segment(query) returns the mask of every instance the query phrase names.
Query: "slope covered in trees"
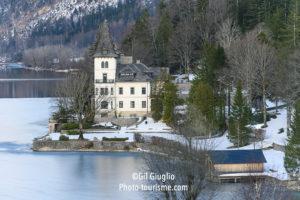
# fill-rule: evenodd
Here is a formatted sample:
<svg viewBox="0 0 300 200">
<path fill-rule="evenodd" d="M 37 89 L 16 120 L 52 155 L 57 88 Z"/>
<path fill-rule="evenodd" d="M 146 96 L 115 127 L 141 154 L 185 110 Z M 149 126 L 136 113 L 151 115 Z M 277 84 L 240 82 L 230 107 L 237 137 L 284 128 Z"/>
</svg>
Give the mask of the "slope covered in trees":
<svg viewBox="0 0 300 200">
<path fill-rule="evenodd" d="M 88 47 L 93 40 L 97 29 L 100 23 L 105 19 L 109 21 L 116 40 L 119 41 L 130 25 L 141 13 L 143 9 L 147 8 L 152 13 L 154 12 L 157 0 L 144 0 L 140 1 L 136 0 L 77 0 L 73 1 L 67 0 L 41 0 L 37 1 L 25 0 L 17 0 L 11 1 L 5 0 L 0 2 L 0 57 L 6 56 L 10 57 L 20 53 L 25 49 L 38 47 L 48 45 L 67 45 L 79 49 Z"/>
</svg>

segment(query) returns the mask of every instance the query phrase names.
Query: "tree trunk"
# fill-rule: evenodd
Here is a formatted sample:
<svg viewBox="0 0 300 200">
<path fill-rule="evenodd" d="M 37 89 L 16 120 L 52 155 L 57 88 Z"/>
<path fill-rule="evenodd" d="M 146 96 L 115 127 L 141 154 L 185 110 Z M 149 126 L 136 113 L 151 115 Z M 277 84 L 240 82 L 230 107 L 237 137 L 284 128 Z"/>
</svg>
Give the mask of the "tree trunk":
<svg viewBox="0 0 300 200">
<path fill-rule="evenodd" d="M 83 118 L 79 117 L 79 130 L 80 132 L 78 140 L 79 139 L 80 140 L 84 140 L 83 131 L 83 126 L 82 119 Z"/>
<path fill-rule="evenodd" d="M 240 146 L 240 120 L 238 120 L 237 125 L 238 126 L 237 129 L 238 143 L 238 150 Z"/>
<path fill-rule="evenodd" d="M 228 109 L 228 113 L 227 114 L 229 119 L 231 112 L 231 90 L 229 86 L 228 88 L 228 98 L 227 103 Z"/>
<path fill-rule="evenodd" d="M 287 135 L 291 134 L 290 133 L 291 122 L 292 112 L 291 103 L 289 102 L 287 106 Z"/>
<path fill-rule="evenodd" d="M 275 104 L 276 114 L 278 114 L 278 98 L 275 99 Z"/>
<path fill-rule="evenodd" d="M 262 101 L 263 105 L 262 104 L 263 108 L 263 119 L 264 125 L 266 128 L 267 124 L 267 117 L 266 102 L 266 94 L 264 93 L 266 93 L 265 89 L 265 85 L 263 85 L 263 95 L 262 93 L 263 97 L 263 103 Z"/>
</svg>

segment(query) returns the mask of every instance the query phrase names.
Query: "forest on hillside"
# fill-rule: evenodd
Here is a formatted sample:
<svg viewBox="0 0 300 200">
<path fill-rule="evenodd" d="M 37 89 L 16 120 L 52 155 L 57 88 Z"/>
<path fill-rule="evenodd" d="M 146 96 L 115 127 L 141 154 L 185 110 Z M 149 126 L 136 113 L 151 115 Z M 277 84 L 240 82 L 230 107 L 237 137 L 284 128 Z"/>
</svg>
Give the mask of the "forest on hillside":
<svg viewBox="0 0 300 200">
<path fill-rule="evenodd" d="M 214 148 L 212 144 L 206 143 L 208 139 L 216 140 L 227 143 L 222 149 L 240 150 L 240 148 L 255 149 L 260 149 L 266 153 L 268 159 L 276 157 L 276 161 L 268 160 L 269 165 L 280 163 L 280 169 L 264 169 L 263 172 L 279 175 L 279 170 L 286 175 L 286 179 L 299 180 L 300 172 L 300 49 L 300 0 L 161 0 L 156 11 L 153 15 L 146 8 L 141 14 L 125 36 L 120 46 L 121 51 L 127 55 L 131 55 L 135 61 L 139 60 L 149 66 L 159 68 L 170 68 L 170 74 L 163 74 L 152 82 L 151 99 L 151 114 L 154 122 L 162 122 L 171 127 L 174 133 L 184 138 L 183 142 L 157 141 L 163 153 L 150 158 L 146 161 L 150 170 L 173 170 L 184 178 L 191 189 L 185 194 L 189 197 L 179 199 L 196 199 L 206 185 L 206 177 L 211 175 L 207 160 L 207 152 Z M 106 40 L 101 38 L 109 38 L 107 21 L 100 26 L 94 45 L 86 51 L 85 58 L 76 65 L 82 69 L 73 79 L 74 88 L 81 88 L 80 93 L 84 98 L 78 98 L 83 101 L 82 105 L 89 105 L 91 97 L 98 96 L 104 98 L 109 94 L 97 94 L 97 86 L 94 81 L 94 67 L 93 58 L 97 45 Z M 173 78 L 181 76 L 186 81 L 180 82 L 190 86 L 186 98 L 180 98 L 178 94 L 178 82 Z M 91 114 L 90 123 L 93 122 L 96 109 L 89 106 L 83 106 L 81 110 L 77 112 L 79 124 L 83 124 L 82 113 Z M 269 191 L 258 199 L 283 199 L 276 196 L 277 184 L 270 186 L 274 196 L 269 196 Z M 77 92 L 70 92 L 62 97 L 78 99 Z M 57 119 L 68 109 L 63 108 L 56 113 Z M 173 194 L 176 198 L 177 193 L 166 193 L 166 200 Z M 279 137 L 284 140 L 279 144 L 275 142 Z M 275 144 L 279 146 L 284 150 L 275 150 Z M 276 118 L 276 123 L 280 123 L 280 127 L 273 126 Z M 194 80 L 189 80 L 190 75 L 194 76 Z M 202 147 L 201 141 L 206 145 L 212 145 Z M 269 107 L 270 101 L 274 106 Z M 253 191 L 246 194 L 253 195 Z M 178 112 L 178 106 L 182 109 Z M 86 84 L 86 87 L 79 87 Z"/>
<path fill-rule="evenodd" d="M 251 136 L 250 124 L 262 124 L 262 129 L 267 127 L 271 116 L 267 109 L 267 100 L 273 101 L 277 105 L 279 101 L 286 105 L 287 113 L 287 130 L 288 140 L 285 164 L 288 171 L 299 175 L 300 149 L 300 133 L 298 109 L 300 93 L 300 0 L 174 0 L 170 1 L 161 0 L 156 15 L 151 16 L 146 9 L 136 22 L 131 31 L 125 38 L 122 44 L 123 51 L 150 66 L 170 68 L 171 74 L 194 74 L 196 78 L 192 82 L 188 98 L 183 104 L 187 105 L 187 120 L 205 132 L 215 134 L 228 130 L 228 139 L 238 148 L 249 144 Z M 178 120 L 174 110 L 177 105 L 183 105 L 178 99 L 176 86 L 169 78 L 165 78 L 164 87 L 153 92 L 152 110 L 154 119 L 163 121 L 172 126 L 176 126 Z"/>
</svg>

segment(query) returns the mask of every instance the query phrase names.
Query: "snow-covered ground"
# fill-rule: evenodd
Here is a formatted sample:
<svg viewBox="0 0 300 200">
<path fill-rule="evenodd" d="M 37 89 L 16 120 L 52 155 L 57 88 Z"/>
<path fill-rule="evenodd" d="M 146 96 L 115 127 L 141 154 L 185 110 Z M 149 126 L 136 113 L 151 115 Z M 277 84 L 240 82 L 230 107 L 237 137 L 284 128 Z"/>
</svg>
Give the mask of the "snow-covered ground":
<svg viewBox="0 0 300 200">
<path fill-rule="evenodd" d="M 137 126 L 123 127 L 122 126 L 120 130 L 114 130 L 96 131 L 92 133 L 88 133 L 84 134 L 84 138 L 89 140 L 93 140 L 96 138 L 101 141 L 103 137 L 114 138 L 124 138 L 128 137 L 130 142 L 134 141 L 134 133 L 139 133 L 143 135 L 151 137 L 154 136 L 160 137 L 164 137 L 168 139 L 174 139 L 175 134 L 171 134 L 172 130 L 169 126 L 162 122 L 156 122 L 151 118 L 147 118 L 146 120 L 142 122 L 138 125 Z M 60 133 L 52 133 L 47 137 L 53 140 L 58 140 L 60 135 Z M 79 135 L 68 135 L 69 139 L 78 139 Z M 111 125 L 109 122 L 107 125 Z M 105 124 L 100 124 L 103 125 Z"/>
<path fill-rule="evenodd" d="M 273 142 L 280 145 L 284 145 L 287 143 L 286 122 L 286 109 L 279 109 L 279 113 L 276 119 L 272 119 L 268 123 L 268 127 L 263 129 L 266 131 L 265 138 L 262 142 L 253 143 L 249 145 L 239 148 L 242 149 L 264 149 L 263 151 L 267 161 L 265 165 L 265 173 L 280 179 L 287 179 L 288 177 L 287 173 L 284 167 L 284 152 L 276 151 L 272 149 L 265 149 L 273 146 Z M 178 135 L 172 133 L 172 129 L 162 122 L 155 122 L 152 118 L 148 118 L 137 126 L 123 127 L 119 130 L 113 131 L 101 131 L 94 133 L 90 133 L 83 135 L 87 139 L 92 140 L 96 138 L 101 141 L 103 137 L 115 138 L 114 137 L 124 138 L 128 137 L 130 142 L 134 140 L 134 133 L 139 133 L 147 137 L 152 137 L 152 136 L 165 138 L 166 139 L 184 142 L 184 138 Z M 222 136 L 216 138 L 201 140 L 194 140 L 194 143 L 198 143 L 199 141 L 203 144 L 209 144 L 213 149 L 218 150 L 233 150 L 238 148 L 232 148 L 233 144 L 228 140 L 227 133 Z M 60 133 L 55 133 L 48 136 L 53 140 L 58 140 Z M 70 139 L 77 139 L 78 135 L 73 136 L 69 136 Z M 279 129 L 284 128 L 284 133 L 279 133 Z M 255 128 L 261 128 L 261 125 L 256 125 Z"/>
<path fill-rule="evenodd" d="M 267 123 L 268 127 L 263 129 L 266 131 L 265 139 L 261 142 L 253 143 L 244 147 L 239 148 L 241 149 L 262 149 L 272 147 L 272 144 L 275 143 L 281 145 L 285 145 L 287 142 L 286 124 L 286 120 L 287 114 L 286 109 L 280 109 L 276 119 L 272 119 Z M 279 151 L 271 150 L 263 150 L 267 162 L 265 165 L 265 172 L 274 177 L 285 180 L 289 177 L 284 167 L 284 153 Z M 234 145 L 228 140 L 226 133 L 224 136 L 218 138 L 214 138 L 212 143 L 213 143 L 216 150 L 225 150 Z M 279 129 L 283 128 L 284 132 L 279 134 Z M 260 125 L 256 125 L 256 128 L 261 128 L 262 124 Z M 229 149 L 234 150 L 234 147 Z"/>
</svg>

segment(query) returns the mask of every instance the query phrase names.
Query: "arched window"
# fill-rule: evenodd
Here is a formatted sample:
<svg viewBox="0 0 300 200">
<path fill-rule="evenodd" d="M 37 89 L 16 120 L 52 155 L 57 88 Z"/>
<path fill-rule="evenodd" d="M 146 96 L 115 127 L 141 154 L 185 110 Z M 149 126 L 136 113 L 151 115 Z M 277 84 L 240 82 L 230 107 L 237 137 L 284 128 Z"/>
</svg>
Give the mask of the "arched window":
<svg viewBox="0 0 300 200">
<path fill-rule="evenodd" d="M 102 101 L 101 104 L 101 109 L 108 109 L 108 105 L 109 105 L 107 101 Z"/>
<path fill-rule="evenodd" d="M 109 64 L 106 60 L 105 64 L 105 68 L 108 68 L 109 66 Z"/>
<path fill-rule="evenodd" d="M 102 61 L 101 66 L 101 68 L 105 68 L 105 65 L 104 61 Z"/>
</svg>

